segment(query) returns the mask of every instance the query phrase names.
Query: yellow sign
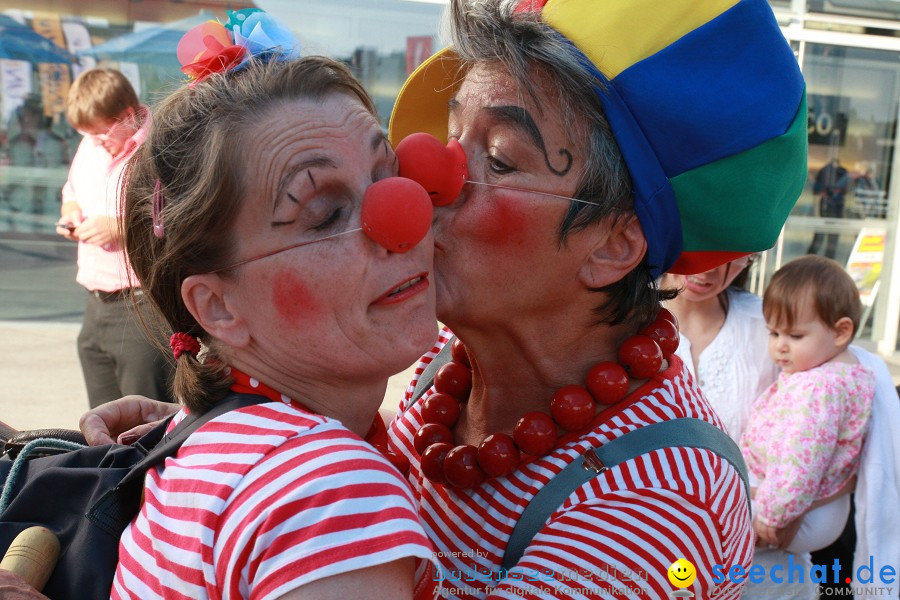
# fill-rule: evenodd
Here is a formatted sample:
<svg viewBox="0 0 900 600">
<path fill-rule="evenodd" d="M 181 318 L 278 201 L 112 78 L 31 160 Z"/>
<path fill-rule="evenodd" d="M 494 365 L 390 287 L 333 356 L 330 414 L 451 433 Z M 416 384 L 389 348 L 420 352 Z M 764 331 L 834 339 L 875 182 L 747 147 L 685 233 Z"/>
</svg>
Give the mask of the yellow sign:
<svg viewBox="0 0 900 600">
<path fill-rule="evenodd" d="M 863 228 L 858 235 L 847 262 L 846 270 L 854 280 L 860 292 L 860 298 L 864 306 L 872 306 L 877 293 L 884 257 L 886 238 L 886 230 L 878 228 Z"/>
<path fill-rule="evenodd" d="M 39 63 L 38 68 L 44 112 L 45 116 L 54 117 L 64 112 L 66 99 L 71 81 L 70 66 L 66 64 L 48 63 Z M 62 48 L 67 47 L 60 19 L 57 14 L 35 12 L 32 21 L 32 29 L 37 33 L 49 39 Z"/>
</svg>

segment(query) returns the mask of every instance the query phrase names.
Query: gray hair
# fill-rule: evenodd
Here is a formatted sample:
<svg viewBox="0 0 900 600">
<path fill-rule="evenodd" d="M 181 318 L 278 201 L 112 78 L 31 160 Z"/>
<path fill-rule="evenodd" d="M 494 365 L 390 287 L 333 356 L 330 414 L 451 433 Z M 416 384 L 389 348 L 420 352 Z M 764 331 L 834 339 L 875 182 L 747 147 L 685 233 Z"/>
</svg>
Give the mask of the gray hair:
<svg viewBox="0 0 900 600">
<path fill-rule="evenodd" d="M 514 10 L 520 0 L 450 0 L 449 24 L 453 47 L 466 69 L 477 63 L 498 63 L 510 74 L 520 93 L 526 93 L 539 107 L 538 92 L 546 90 L 554 94 L 567 134 L 574 139 L 584 138 L 586 158 L 575 197 L 597 203 L 592 205 L 573 201 L 559 228 L 560 244 L 564 243 L 568 234 L 607 218 L 614 220 L 633 215 L 632 181 L 597 94 L 606 86 L 583 66 L 589 59 L 559 33 L 541 21 L 539 12 Z M 591 291 L 605 292 L 610 300 L 594 310 L 599 323 L 617 324 L 624 322 L 647 323 L 655 317 L 660 301 L 674 296 L 674 292 L 658 291 L 645 258 L 633 271 L 620 281 Z M 538 90 L 535 85 L 535 73 L 544 85 Z"/>
</svg>

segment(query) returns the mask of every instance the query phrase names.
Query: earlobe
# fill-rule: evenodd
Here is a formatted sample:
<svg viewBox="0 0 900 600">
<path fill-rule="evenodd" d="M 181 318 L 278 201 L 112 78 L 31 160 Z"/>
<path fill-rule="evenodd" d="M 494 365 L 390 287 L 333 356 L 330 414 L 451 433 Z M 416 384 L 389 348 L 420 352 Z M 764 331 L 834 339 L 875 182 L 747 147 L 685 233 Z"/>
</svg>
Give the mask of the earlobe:
<svg viewBox="0 0 900 600">
<path fill-rule="evenodd" d="M 183 281 L 181 289 L 182 298 L 188 310 L 202 328 L 213 337 L 231 346 L 242 347 L 249 343 L 249 334 L 245 322 L 231 307 L 226 294 L 226 289 L 220 276 L 216 274 L 200 274 L 189 276 Z"/>
<path fill-rule="evenodd" d="M 633 215 L 624 219 L 613 216 L 598 225 L 602 228 L 608 228 L 598 240 L 587 257 L 579 273 L 579 278 L 585 286 L 592 288 L 600 288 L 620 280 L 637 266 L 646 254 L 647 242 L 638 219 Z"/>
<path fill-rule="evenodd" d="M 840 347 L 848 346 L 853 340 L 855 332 L 853 321 L 848 317 L 843 317 L 834 324 L 833 328 L 836 333 L 835 344 Z"/>
</svg>

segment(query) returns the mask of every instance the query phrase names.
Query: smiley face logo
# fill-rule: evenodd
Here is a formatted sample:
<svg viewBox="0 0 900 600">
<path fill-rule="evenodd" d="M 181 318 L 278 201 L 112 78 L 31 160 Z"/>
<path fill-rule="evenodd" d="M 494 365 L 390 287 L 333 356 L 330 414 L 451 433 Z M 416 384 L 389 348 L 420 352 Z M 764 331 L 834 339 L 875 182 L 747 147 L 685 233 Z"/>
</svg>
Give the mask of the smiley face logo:
<svg viewBox="0 0 900 600">
<path fill-rule="evenodd" d="M 668 570 L 668 579 L 673 586 L 680 588 L 685 588 L 693 584 L 696 578 L 696 570 L 693 564 L 685 558 L 681 558 L 672 563 Z"/>
</svg>

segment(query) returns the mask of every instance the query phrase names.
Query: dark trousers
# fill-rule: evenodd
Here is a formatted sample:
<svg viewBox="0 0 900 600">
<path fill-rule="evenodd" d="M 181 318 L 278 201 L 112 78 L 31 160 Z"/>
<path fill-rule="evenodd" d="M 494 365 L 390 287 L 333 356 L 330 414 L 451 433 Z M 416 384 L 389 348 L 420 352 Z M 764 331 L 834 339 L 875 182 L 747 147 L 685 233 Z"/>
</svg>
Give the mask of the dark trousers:
<svg viewBox="0 0 900 600">
<path fill-rule="evenodd" d="M 148 320 L 151 312 L 145 302 L 138 302 L 138 309 L 126 295 L 120 298 L 103 300 L 88 292 L 83 324 L 77 340 L 78 352 L 87 389 L 90 406 L 94 407 L 126 395 L 137 394 L 160 400 L 171 401 L 171 383 L 174 372 L 172 364 L 163 352 L 149 340 L 139 323 L 136 311 L 140 309 Z"/>
<path fill-rule="evenodd" d="M 838 577 L 838 583 L 823 584 L 821 597 L 840 595 L 844 598 L 853 598 L 851 585 L 845 583 L 846 578 L 855 579 L 853 568 L 854 553 L 856 544 L 855 515 L 855 497 L 851 494 L 851 508 L 847 522 L 839 538 L 828 547 L 812 552 L 811 556 L 813 564 L 823 566 L 831 583 L 833 575 L 832 568 L 835 559 L 838 559 L 841 568 Z"/>
<path fill-rule="evenodd" d="M 818 254 L 822 253 L 822 247 L 824 242 L 824 256 L 834 259 L 836 255 L 839 238 L 839 234 L 835 233 L 822 233 L 816 232 L 806 254 Z M 842 195 L 834 198 L 824 197 L 820 198 L 819 211 L 819 216 L 829 218 L 842 218 L 844 211 L 844 199 Z"/>
</svg>

